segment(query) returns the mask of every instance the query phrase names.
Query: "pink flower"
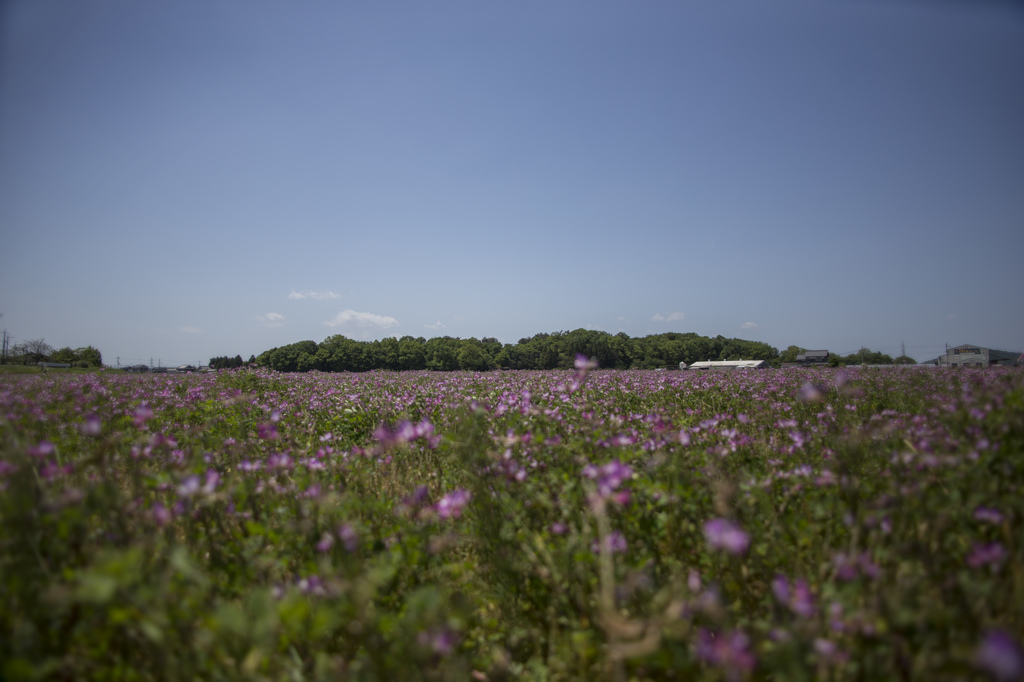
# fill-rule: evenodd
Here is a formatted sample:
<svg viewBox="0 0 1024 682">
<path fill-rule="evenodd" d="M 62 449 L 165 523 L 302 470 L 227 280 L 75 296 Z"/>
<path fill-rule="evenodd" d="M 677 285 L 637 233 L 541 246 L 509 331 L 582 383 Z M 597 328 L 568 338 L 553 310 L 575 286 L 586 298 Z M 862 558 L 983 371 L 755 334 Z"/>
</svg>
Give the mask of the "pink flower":
<svg viewBox="0 0 1024 682">
<path fill-rule="evenodd" d="M 749 649 L 750 643 L 746 634 L 738 630 L 726 633 L 716 634 L 702 628 L 697 632 L 696 653 L 698 658 L 711 665 L 723 668 L 728 680 L 739 680 L 756 666 L 756 659 Z"/>
<path fill-rule="evenodd" d="M 597 368 L 598 362 L 596 358 L 587 358 L 585 355 L 577 354 L 574 363 L 575 369 L 583 371 Z"/>
<path fill-rule="evenodd" d="M 799 394 L 799 399 L 803 402 L 811 403 L 818 402 L 824 398 L 824 394 L 822 388 L 810 382 L 806 382 L 801 388 Z"/>
<path fill-rule="evenodd" d="M 138 428 L 143 428 L 148 420 L 152 419 L 155 415 L 152 409 L 144 403 L 137 408 L 133 417 L 133 424 Z"/>
<path fill-rule="evenodd" d="M 435 506 L 435 509 L 441 519 L 453 518 L 457 518 L 461 515 L 462 510 L 471 498 L 470 492 L 463 489 L 458 489 L 447 494 L 441 498 Z"/>
<path fill-rule="evenodd" d="M 628 480 L 632 475 L 631 468 L 616 459 L 599 467 L 589 465 L 583 469 L 583 476 L 597 480 L 598 493 L 603 499 L 612 495 L 624 481 Z"/>
<path fill-rule="evenodd" d="M 102 423 L 98 416 L 91 415 L 84 421 L 80 428 L 81 432 L 85 435 L 90 436 L 99 436 L 102 431 Z"/>
<path fill-rule="evenodd" d="M 706 540 L 712 548 L 723 550 L 731 554 L 738 555 L 746 552 L 750 541 L 747 533 L 731 522 L 725 519 L 718 518 L 707 521 L 704 526 L 704 532 Z"/>
<path fill-rule="evenodd" d="M 592 543 L 591 548 L 594 553 L 599 553 L 602 549 L 608 554 L 625 552 L 627 549 L 627 544 L 624 536 L 618 531 L 614 531 L 604 538 L 603 546 L 595 539 Z"/>
<path fill-rule="evenodd" d="M 359 546 L 359 538 L 357 533 L 353 527 L 349 524 L 344 524 L 338 528 L 337 534 L 347 552 L 351 553 L 356 551 Z"/>
<path fill-rule="evenodd" d="M 813 595 L 805 580 L 799 579 L 791 586 L 785 576 L 779 575 L 772 582 L 773 593 L 777 600 L 797 615 L 806 618 L 814 615 L 815 608 Z"/>
<path fill-rule="evenodd" d="M 172 519 L 172 513 L 164 507 L 161 503 L 157 502 L 152 506 L 151 513 L 154 520 L 158 526 L 166 526 Z"/>
</svg>

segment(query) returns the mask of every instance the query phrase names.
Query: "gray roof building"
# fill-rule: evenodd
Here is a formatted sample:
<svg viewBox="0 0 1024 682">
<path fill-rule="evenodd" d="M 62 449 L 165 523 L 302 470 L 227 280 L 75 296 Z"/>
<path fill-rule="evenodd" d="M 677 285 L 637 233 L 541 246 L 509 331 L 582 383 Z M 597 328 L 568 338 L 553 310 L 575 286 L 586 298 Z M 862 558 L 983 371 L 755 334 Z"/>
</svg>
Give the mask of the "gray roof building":
<svg viewBox="0 0 1024 682">
<path fill-rule="evenodd" d="M 830 355 L 827 350 L 809 350 L 797 355 L 796 360 L 797 363 L 828 363 Z"/>
<path fill-rule="evenodd" d="M 1024 366 L 1024 354 L 1016 352 L 1000 351 L 967 344 L 947 349 L 946 353 L 932 360 L 927 361 L 923 364 L 953 367 L 978 367 L 1001 366 Z"/>
</svg>

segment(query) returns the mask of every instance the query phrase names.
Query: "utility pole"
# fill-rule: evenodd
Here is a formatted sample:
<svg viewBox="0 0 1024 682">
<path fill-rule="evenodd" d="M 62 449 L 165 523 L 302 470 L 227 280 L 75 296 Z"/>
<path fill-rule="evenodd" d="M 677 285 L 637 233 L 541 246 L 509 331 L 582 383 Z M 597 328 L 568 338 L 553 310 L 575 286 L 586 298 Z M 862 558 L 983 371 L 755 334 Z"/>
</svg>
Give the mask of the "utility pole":
<svg viewBox="0 0 1024 682">
<path fill-rule="evenodd" d="M 901 357 L 905 357 L 906 356 L 905 349 L 905 342 L 901 341 Z"/>
<path fill-rule="evenodd" d="M 117 356 L 117 368 L 120 368 L 120 358 L 121 357 Z"/>
</svg>

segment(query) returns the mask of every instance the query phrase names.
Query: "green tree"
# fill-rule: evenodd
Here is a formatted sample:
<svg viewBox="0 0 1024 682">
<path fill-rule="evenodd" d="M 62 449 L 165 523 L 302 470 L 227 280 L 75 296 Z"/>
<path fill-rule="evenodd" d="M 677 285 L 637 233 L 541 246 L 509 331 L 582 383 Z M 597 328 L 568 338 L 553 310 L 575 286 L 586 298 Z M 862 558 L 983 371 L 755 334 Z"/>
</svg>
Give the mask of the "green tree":
<svg viewBox="0 0 1024 682">
<path fill-rule="evenodd" d="M 51 361 L 59 363 L 66 363 L 71 364 L 79 361 L 79 357 L 77 353 L 69 347 L 65 347 L 54 351 L 51 355 Z"/>
<path fill-rule="evenodd" d="M 796 362 L 797 356 L 808 351 L 807 349 L 794 345 L 790 345 L 785 350 L 780 353 L 779 358 L 780 362 L 785 363 L 792 363 Z"/>
</svg>

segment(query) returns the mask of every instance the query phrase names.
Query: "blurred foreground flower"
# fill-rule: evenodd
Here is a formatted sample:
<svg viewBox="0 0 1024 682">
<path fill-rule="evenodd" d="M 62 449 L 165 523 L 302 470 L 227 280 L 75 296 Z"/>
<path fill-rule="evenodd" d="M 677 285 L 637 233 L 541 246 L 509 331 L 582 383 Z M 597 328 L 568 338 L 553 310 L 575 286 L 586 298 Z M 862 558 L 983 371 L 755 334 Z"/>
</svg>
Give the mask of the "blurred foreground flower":
<svg viewBox="0 0 1024 682">
<path fill-rule="evenodd" d="M 81 432 L 85 435 L 90 436 L 99 436 L 102 431 L 102 423 L 99 417 L 95 415 L 89 415 L 80 427 Z"/>
<path fill-rule="evenodd" d="M 711 665 L 723 668 L 727 680 L 739 680 L 753 669 L 756 663 L 755 657 L 749 650 L 750 641 L 747 635 L 740 631 L 716 634 L 702 628 L 698 633 L 696 645 L 696 654 L 699 659 Z"/>
<path fill-rule="evenodd" d="M 599 543 L 596 538 L 592 543 L 591 548 L 594 553 L 599 553 L 602 549 L 609 554 L 625 552 L 627 549 L 627 542 L 621 532 L 617 531 L 613 531 L 612 533 L 605 537 L 603 543 Z"/>
<path fill-rule="evenodd" d="M 723 550 L 736 555 L 745 553 L 749 545 L 749 535 L 727 519 L 718 518 L 707 521 L 704 526 L 704 532 L 706 540 L 712 548 Z"/>
<path fill-rule="evenodd" d="M 995 630 L 988 633 L 976 650 L 974 658 L 976 665 L 989 673 L 992 677 L 1000 682 L 1008 682 L 1012 680 L 1018 680 L 1024 677 L 1024 654 L 1016 641 L 1006 632 L 999 630 Z"/>
<path fill-rule="evenodd" d="M 805 580 L 799 579 L 791 585 L 785 576 L 779 575 L 772 581 L 772 591 L 777 600 L 797 615 L 806 618 L 812 616 L 815 610 L 813 594 Z"/>
<path fill-rule="evenodd" d="M 1002 544 L 996 542 L 987 544 L 981 543 L 976 543 L 967 558 L 968 565 L 972 568 L 979 568 L 986 565 L 991 565 L 998 568 L 1007 557 L 1007 553 Z"/>
<path fill-rule="evenodd" d="M 435 509 L 439 517 L 443 519 L 452 518 L 457 518 L 461 515 L 462 510 L 471 498 L 471 493 L 463 489 L 458 489 L 447 494 L 441 498 L 435 506 Z"/>
<path fill-rule="evenodd" d="M 598 488 L 598 494 L 603 498 L 607 498 L 613 494 L 623 482 L 632 477 L 632 469 L 617 459 L 598 467 L 591 465 L 586 466 L 582 473 L 584 477 L 596 480 Z"/>
<path fill-rule="evenodd" d="M 598 367 L 598 362 L 596 358 L 588 358 L 582 354 L 577 354 L 574 363 L 575 369 L 583 371 L 595 369 Z"/>
<path fill-rule="evenodd" d="M 823 388 L 811 382 L 805 382 L 801 388 L 798 395 L 799 399 L 803 402 L 812 403 L 821 401 L 825 396 Z"/>
</svg>

